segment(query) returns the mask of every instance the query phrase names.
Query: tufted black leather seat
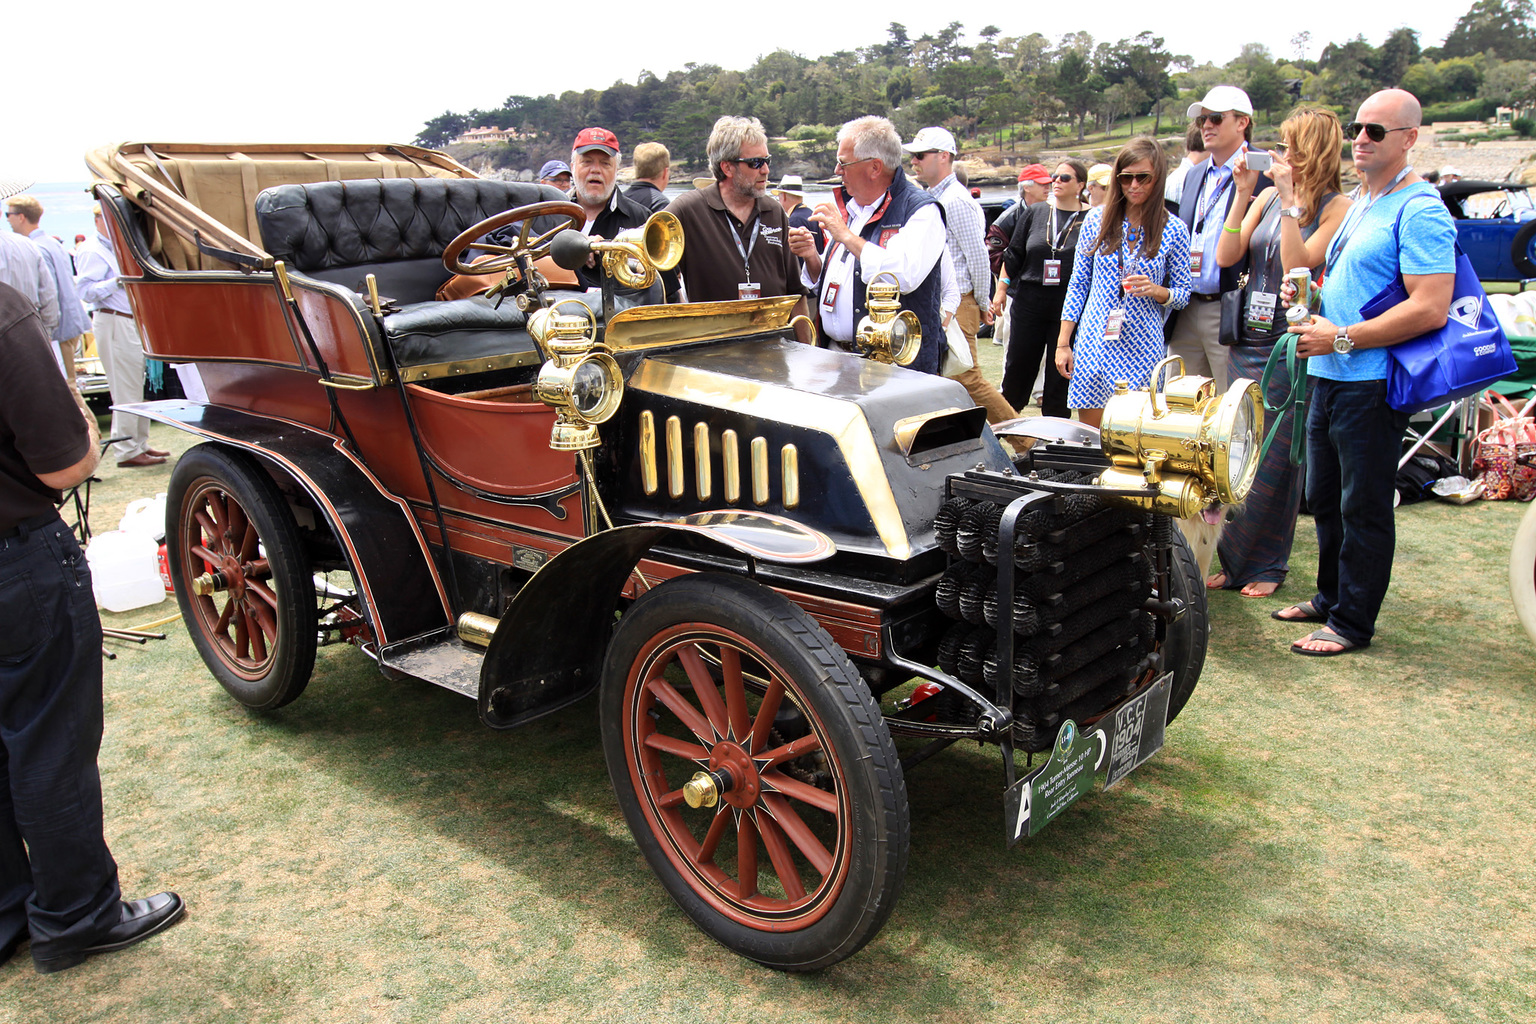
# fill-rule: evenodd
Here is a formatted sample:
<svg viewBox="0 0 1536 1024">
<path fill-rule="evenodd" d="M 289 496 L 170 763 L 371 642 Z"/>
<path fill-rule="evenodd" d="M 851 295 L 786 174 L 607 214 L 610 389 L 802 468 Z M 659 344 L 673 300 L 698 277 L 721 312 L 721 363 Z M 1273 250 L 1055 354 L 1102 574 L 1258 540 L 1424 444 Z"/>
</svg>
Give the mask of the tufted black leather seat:
<svg viewBox="0 0 1536 1024">
<path fill-rule="evenodd" d="M 567 198 L 554 188 L 529 183 L 427 178 L 423 179 L 366 179 L 277 186 L 259 193 L 255 208 L 265 250 L 303 274 L 364 293 L 366 275 L 374 274 L 381 294 L 398 302 L 402 309 L 384 317 L 384 335 L 402 369 L 534 354 L 534 345 L 523 330 L 525 316 L 507 301 L 498 309 L 481 297 L 438 303 L 434 293 L 450 277 L 440 258 L 448 243 L 477 221 L 518 206 Z"/>
</svg>

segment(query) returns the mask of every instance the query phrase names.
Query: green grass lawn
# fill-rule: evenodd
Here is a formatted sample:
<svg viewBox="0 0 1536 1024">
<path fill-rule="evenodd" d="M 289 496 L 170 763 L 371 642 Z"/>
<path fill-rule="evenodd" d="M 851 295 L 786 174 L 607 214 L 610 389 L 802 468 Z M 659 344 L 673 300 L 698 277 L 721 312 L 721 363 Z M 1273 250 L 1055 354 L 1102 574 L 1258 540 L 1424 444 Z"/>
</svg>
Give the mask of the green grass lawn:
<svg viewBox="0 0 1536 1024">
<path fill-rule="evenodd" d="M 1160 754 L 1112 792 L 1091 795 L 1013 851 L 1003 847 L 1001 762 L 991 748 L 957 746 L 909 773 L 913 852 L 902 899 L 882 934 L 853 959 L 814 976 L 784 976 L 738 959 L 698 933 L 650 875 L 612 800 L 591 701 L 505 734 L 480 726 L 471 701 L 423 683 L 389 682 L 354 648 L 323 648 L 307 694 L 275 714 L 246 713 L 213 684 L 177 621 L 164 642 L 111 645 L 103 767 L 108 834 L 130 896 L 172 886 L 189 900 L 189 918 L 160 937 L 55 976 L 36 976 L 25 954 L 0 969 L 0 1022 L 709 1021 L 1419 1022 L 1536 1020 L 1536 871 L 1530 858 L 1536 769 L 1536 648 L 1515 622 L 1507 591 L 1506 558 L 1522 505 L 1481 502 L 1464 508 L 1424 503 L 1399 510 L 1397 567 L 1374 647 L 1342 659 L 1298 658 L 1285 649 L 1304 629 L 1270 620 L 1272 607 L 1307 597 L 1317 553 L 1309 519 L 1300 521 L 1291 580 L 1276 600 L 1213 594 L 1211 651 L 1202 680 Z M 95 525 L 110 529 L 129 500 L 166 489 L 170 471 L 109 469 L 95 493 Z M 118 626 L 150 622 L 175 612 L 172 603 L 106 618 Z M 184 436 L 156 426 L 152 443 L 183 450 Z M 983 366 L 995 377 L 998 348 L 982 343 Z"/>
</svg>

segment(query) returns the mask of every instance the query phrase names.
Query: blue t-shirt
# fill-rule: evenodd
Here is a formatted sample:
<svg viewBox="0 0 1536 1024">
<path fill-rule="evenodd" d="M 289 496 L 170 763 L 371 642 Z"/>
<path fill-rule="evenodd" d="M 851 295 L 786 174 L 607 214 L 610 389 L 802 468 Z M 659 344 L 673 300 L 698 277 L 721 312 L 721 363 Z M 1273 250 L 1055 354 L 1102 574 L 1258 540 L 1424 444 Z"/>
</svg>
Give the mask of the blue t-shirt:
<svg viewBox="0 0 1536 1024">
<path fill-rule="evenodd" d="M 1322 315 L 1335 324 L 1350 326 L 1362 322 L 1360 310 L 1401 275 L 1423 275 L 1455 272 L 1455 223 L 1435 187 L 1421 181 L 1377 200 L 1359 217 L 1347 217 L 1338 234 L 1347 236 L 1343 251 L 1332 260 L 1322 288 Z M 1386 348 L 1357 349 L 1347 355 L 1330 354 L 1308 358 L 1308 375 L 1346 381 L 1386 380 L 1390 363 Z M 1396 237 L 1393 226 L 1405 204 L 1411 204 L 1403 214 Z"/>
</svg>

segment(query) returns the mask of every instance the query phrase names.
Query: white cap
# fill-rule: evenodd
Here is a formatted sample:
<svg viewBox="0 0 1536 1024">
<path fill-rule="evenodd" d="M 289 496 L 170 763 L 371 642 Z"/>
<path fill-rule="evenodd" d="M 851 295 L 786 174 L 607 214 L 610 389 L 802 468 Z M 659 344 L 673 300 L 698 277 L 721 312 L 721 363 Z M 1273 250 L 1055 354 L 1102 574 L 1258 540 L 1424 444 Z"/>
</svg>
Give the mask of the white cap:
<svg viewBox="0 0 1536 1024">
<path fill-rule="evenodd" d="M 804 197 L 803 179 L 800 175 L 786 174 L 777 187 L 773 191 L 779 194 L 786 193 Z"/>
<path fill-rule="evenodd" d="M 1211 88 L 1201 101 L 1193 104 L 1188 108 L 1187 117 L 1193 118 L 1200 114 L 1202 109 L 1214 112 L 1235 111 L 1251 118 L 1253 114 L 1253 106 L 1248 94 L 1242 89 L 1231 86 L 1216 86 Z"/>
<path fill-rule="evenodd" d="M 1462 173 L 1459 169 L 1452 165 L 1447 165 L 1440 168 L 1439 173 L 1441 177 L 1452 176 L 1461 177 Z"/>
<path fill-rule="evenodd" d="M 947 130 L 941 127 L 931 126 L 920 130 L 911 142 L 902 146 L 905 151 L 912 154 L 940 151 L 955 155 L 958 151 L 954 136 Z"/>
</svg>

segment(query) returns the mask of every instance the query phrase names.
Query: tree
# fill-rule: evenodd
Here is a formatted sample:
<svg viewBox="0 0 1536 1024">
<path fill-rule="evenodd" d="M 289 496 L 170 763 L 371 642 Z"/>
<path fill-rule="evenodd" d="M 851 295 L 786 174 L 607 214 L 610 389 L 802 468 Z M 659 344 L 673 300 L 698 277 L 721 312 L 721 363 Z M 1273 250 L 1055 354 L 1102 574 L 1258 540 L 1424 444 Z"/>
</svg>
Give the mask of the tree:
<svg viewBox="0 0 1536 1024">
<path fill-rule="evenodd" d="M 1267 120 L 1273 108 L 1283 105 L 1286 98 L 1284 82 L 1276 66 L 1272 62 L 1256 67 L 1250 75 L 1245 88 L 1255 109 L 1263 111 Z"/>
<path fill-rule="evenodd" d="M 1442 57 L 1468 57 L 1490 51 L 1503 59 L 1536 59 L 1536 29 L 1532 26 L 1536 17 L 1531 0 L 1474 0 L 1471 7 L 1457 22 L 1446 38 L 1441 50 Z"/>
<path fill-rule="evenodd" d="M 1417 30 L 1401 27 L 1392 32 L 1378 49 L 1375 65 L 1376 84 L 1382 89 L 1398 87 L 1409 68 L 1416 63 L 1420 55 Z"/>
<path fill-rule="evenodd" d="M 1103 92 L 1099 100 L 1101 121 L 1104 132 L 1112 132 L 1115 120 L 1125 114 L 1133 114 L 1136 109 L 1147 100 L 1146 94 L 1132 81 L 1123 81 L 1108 87 Z"/>
<path fill-rule="evenodd" d="M 1517 98 L 1522 98 L 1531 91 L 1533 77 L 1536 77 L 1536 63 L 1526 60 L 1511 60 L 1500 62 L 1494 62 L 1486 69 L 1478 94 L 1479 98 L 1491 100 L 1501 105 L 1512 105 Z"/>
<path fill-rule="evenodd" d="M 428 148 L 440 148 L 445 146 L 472 126 L 466 116 L 448 110 L 427 122 L 420 133 L 416 136 L 416 144 Z"/>
<path fill-rule="evenodd" d="M 1075 49 L 1067 49 L 1059 61 L 1055 81 L 1056 96 L 1061 100 L 1069 114 L 1076 120 L 1078 141 L 1084 140 L 1084 121 L 1102 87 L 1102 79 L 1092 72 L 1088 61 L 1082 53 Z"/>
</svg>

